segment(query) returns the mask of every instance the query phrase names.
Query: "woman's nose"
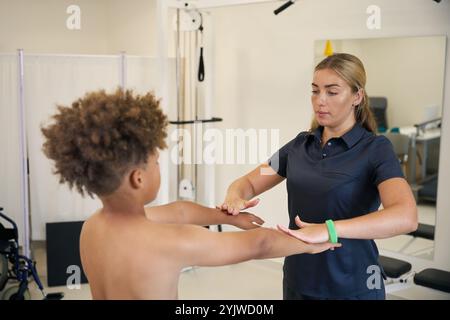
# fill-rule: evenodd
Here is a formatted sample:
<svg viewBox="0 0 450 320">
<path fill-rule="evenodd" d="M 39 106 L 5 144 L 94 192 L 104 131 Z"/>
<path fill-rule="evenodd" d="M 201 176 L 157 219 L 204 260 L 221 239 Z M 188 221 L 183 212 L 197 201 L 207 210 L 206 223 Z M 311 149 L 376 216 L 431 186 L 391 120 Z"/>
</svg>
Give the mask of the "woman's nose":
<svg viewBox="0 0 450 320">
<path fill-rule="evenodd" d="M 319 105 L 325 105 L 326 100 L 326 96 L 325 95 L 321 93 L 320 95 L 319 93 L 318 99 L 318 101 L 317 99 Z"/>
</svg>

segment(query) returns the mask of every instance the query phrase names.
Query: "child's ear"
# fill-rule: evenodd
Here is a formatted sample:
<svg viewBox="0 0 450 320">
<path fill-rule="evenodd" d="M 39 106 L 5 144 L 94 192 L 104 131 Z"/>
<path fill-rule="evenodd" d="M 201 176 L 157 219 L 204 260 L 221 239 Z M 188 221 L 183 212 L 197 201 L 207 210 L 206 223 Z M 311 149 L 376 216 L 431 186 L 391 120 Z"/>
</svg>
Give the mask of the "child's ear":
<svg viewBox="0 0 450 320">
<path fill-rule="evenodd" d="M 129 178 L 130 184 L 132 188 L 137 189 L 141 187 L 143 183 L 142 171 L 139 169 L 135 169 L 133 170 L 132 170 L 129 176 Z"/>
</svg>

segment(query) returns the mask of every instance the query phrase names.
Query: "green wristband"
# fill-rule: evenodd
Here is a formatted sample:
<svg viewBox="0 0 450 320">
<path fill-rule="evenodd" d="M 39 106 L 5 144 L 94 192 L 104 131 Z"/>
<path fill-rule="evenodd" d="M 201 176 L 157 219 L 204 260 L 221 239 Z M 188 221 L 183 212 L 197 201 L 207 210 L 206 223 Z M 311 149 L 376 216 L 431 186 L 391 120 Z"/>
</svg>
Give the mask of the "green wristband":
<svg viewBox="0 0 450 320">
<path fill-rule="evenodd" d="M 337 233 L 335 227 L 333 220 L 329 219 L 330 220 L 326 220 L 327 230 L 328 228 L 329 239 L 331 243 L 337 243 L 338 241 Z"/>
</svg>

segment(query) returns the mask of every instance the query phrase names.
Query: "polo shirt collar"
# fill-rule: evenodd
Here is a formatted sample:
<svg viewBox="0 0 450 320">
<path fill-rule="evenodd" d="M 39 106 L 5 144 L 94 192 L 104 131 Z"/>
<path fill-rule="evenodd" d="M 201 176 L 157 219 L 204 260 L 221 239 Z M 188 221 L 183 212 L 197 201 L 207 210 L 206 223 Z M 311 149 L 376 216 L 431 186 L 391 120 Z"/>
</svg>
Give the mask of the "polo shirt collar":
<svg viewBox="0 0 450 320">
<path fill-rule="evenodd" d="M 351 130 L 344 134 L 341 138 L 344 141 L 348 148 L 350 148 L 354 146 L 363 136 L 366 132 L 367 130 L 362 127 L 359 123 L 356 123 Z M 323 128 L 324 127 L 320 126 L 318 128 L 311 132 L 311 135 L 315 137 L 318 141 L 321 141 L 322 137 Z"/>
<path fill-rule="evenodd" d="M 344 142 L 346 143 L 348 148 L 350 148 L 354 146 L 363 136 L 366 131 L 359 123 L 356 123 L 352 129 L 346 133 L 341 137 Z"/>
</svg>

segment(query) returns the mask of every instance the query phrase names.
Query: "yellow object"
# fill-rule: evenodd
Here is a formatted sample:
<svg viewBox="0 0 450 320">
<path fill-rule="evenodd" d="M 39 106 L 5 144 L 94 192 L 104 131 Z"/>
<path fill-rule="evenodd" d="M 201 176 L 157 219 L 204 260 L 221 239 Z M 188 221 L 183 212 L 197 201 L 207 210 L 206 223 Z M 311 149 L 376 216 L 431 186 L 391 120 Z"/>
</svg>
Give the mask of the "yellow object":
<svg viewBox="0 0 450 320">
<path fill-rule="evenodd" d="M 329 56 L 333 55 L 333 49 L 332 44 L 330 40 L 328 40 L 327 39 L 325 49 L 324 51 L 324 55 L 328 57 Z"/>
</svg>

